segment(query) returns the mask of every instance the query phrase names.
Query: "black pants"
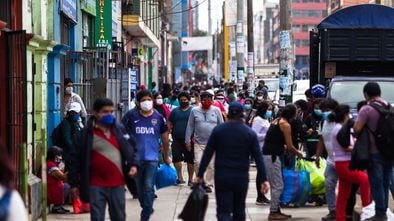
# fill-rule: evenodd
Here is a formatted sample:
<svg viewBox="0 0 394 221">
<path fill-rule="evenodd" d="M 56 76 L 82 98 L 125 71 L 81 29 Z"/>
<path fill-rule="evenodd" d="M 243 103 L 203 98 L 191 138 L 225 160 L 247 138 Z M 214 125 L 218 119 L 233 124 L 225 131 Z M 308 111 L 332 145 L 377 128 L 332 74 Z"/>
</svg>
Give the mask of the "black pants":
<svg viewBox="0 0 394 221">
<path fill-rule="evenodd" d="M 217 215 L 218 221 L 243 221 L 246 219 L 245 210 L 245 201 L 247 193 L 249 180 L 246 178 L 223 178 L 220 174 L 216 174 L 215 179 L 215 189 L 217 205 Z"/>
</svg>

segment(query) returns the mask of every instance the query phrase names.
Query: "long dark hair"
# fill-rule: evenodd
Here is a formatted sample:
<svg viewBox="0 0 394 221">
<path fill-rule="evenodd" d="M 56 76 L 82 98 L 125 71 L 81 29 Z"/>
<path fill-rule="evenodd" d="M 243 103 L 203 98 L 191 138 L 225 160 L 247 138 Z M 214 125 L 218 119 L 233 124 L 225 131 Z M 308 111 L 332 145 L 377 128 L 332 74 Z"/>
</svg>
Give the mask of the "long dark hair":
<svg viewBox="0 0 394 221">
<path fill-rule="evenodd" d="M 6 187 L 7 187 L 11 188 L 13 184 L 14 174 L 14 169 L 12 164 L 11 164 L 9 155 L 5 144 L 2 138 L 0 138 L 0 184 Z"/>
<path fill-rule="evenodd" d="M 341 104 L 337 106 L 335 110 L 335 122 L 339 123 L 343 121 L 350 112 L 350 108 L 349 106 L 344 104 Z"/>
<path fill-rule="evenodd" d="M 296 115 L 296 109 L 295 105 L 291 104 L 287 104 L 289 105 L 286 105 L 282 111 L 280 117 L 286 119 L 289 123 Z"/>
<path fill-rule="evenodd" d="M 257 116 L 259 116 L 264 119 L 266 118 L 265 115 L 268 109 L 270 104 L 266 101 L 264 101 L 259 105 L 257 106 L 256 115 Z"/>
</svg>

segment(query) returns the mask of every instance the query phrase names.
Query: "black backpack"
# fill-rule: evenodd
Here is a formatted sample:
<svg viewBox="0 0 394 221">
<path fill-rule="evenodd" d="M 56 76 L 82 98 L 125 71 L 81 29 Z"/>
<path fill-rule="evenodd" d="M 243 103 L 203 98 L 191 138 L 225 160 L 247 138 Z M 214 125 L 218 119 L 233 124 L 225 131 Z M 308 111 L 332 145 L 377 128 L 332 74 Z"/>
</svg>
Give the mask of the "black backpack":
<svg viewBox="0 0 394 221">
<path fill-rule="evenodd" d="M 56 128 L 52 131 L 52 145 L 56 146 L 61 147 L 63 143 L 62 138 L 62 132 L 61 128 L 62 122 L 58 124 Z"/>
<path fill-rule="evenodd" d="M 380 116 L 378 121 L 376 130 L 372 132 L 374 136 L 377 147 L 383 157 L 388 160 L 393 161 L 394 159 L 394 108 L 390 104 L 386 105 L 382 102 L 378 101 L 373 101 L 375 102 L 370 102 L 370 106 L 377 110 Z"/>
</svg>

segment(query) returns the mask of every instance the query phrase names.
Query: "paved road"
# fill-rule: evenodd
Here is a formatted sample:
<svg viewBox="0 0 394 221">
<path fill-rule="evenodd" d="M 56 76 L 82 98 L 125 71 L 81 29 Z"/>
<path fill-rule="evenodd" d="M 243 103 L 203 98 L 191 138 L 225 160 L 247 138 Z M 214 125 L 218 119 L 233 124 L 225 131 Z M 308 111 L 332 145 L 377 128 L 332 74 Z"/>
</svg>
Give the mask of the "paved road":
<svg viewBox="0 0 394 221">
<path fill-rule="evenodd" d="M 191 192 L 190 188 L 186 186 L 174 186 L 162 189 L 157 191 L 158 199 L 155 200 L 154 205 L 155 211 L 151 219 L 153 221 L 177 221 L 177 215 L 181 212 L 190 192 Z M 266 220 L 269 212 L 269 206 L 263 206 L 255 205 L 256 194 L 255 185 L 255 175 L 256 173 L 254 168 L 252 168 L 250 173 L 251 177 L 247 199 L 246 201 L 247 205 L 247 221 L 261 221 Z M 317 221 L 321 220 L 321 216 L 325 215 L 327 211 L 326 207 L 319 207 L 309 206 L 309 207 L 285 209 L 281 211 L 294 215 L 292 220 Z M 127 220 L 134 221 L 139 220 L 140 206 L 139 208 L 138 200 L 132 199 L 131 195 L 127 193 L 126 198 L 126 206 Z M 77 215 L 71 214 L 60 215 L 56 214 L 49 214 L 47 219 L 51 221 L 68 220 L 72 220 L 85 221 L 90 220 L 89 214 L 81 214 Z M 205 219 L 207 221 L 216 221 L 216 202 L 214 193 L 209 193 L 209 204 Z M 108 211 L 105 219 L 109 220 Z"/>
</svg>

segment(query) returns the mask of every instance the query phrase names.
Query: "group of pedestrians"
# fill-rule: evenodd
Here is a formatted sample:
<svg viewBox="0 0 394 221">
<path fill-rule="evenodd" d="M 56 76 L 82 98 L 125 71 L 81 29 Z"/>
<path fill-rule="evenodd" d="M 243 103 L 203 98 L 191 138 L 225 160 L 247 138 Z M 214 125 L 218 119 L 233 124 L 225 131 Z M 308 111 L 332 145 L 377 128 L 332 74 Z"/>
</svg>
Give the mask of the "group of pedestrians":
<svg viewBox="0 0 394 221">
<path fill-rule="evenodd" d="M 264 82 L 260 82 L 259 86 L 252 97 L 246 97 L 247 92 L 238 92 L 231 86 L 225 90 L 195 87 L 163 91 L 140 89 L 136 96 L 135 107 L 126 113 L 122 119 L 116 119 L 114 103 L 107 98 L 98 98 L 93 105 L 93 114 L 88 120 L 82 101 L 78 95 L 71 91 L 72 83 L 67 79 L 65 93 L 68 98 L 64 105 L 64 119 L 61 124 L 62 134 L 61 148 L 51 147 L 48 151 L 48 198 L 54 206 L 51 211 L 61 213 L 68 212 L 62 205 L 66 200 L 69 191 L 72 198 L 79 198 L 86 203 L 90 203 L 91 220 L 104 220 L 106 208 L 108 204 L 111 220 L 126 220 L 124 185 L 134 183 L 130 189 L 139 202 L 142 209 L 140 216 L 142 221 L 149 220 L 154 211 L 155 185 L 156 172 L 160 163 L 169 164 L 173 163 L 177 171 L 177 185 L 202 185 L 208 193 L 215 192 L 217 203 L 217 220 L 245 220 L 245 200 L 248 188 L 251 157 L 256 164 L 257 172 L 256 181 L 257 205 L 271 205 L 268 220 L 287 220 L 293 217 L 282 212 L 280 197 L 285 187 L 282 172 L 283 167 L 293 168 L 297 158 L 313 159 L 319 168 L 323 157 L 327 163 L 325 174 L 326 199 L 329 212 L 322 220 L 349 220 L 355 204 L 355 195 L 359 188 L 361 194 L 364 216 L 371 220 L 386 220 L 386 213 L 388 205 L 388 192 L 392 175 L 392 162 L 388 162 L 380 153 L 374 141 L 373 131 L 378 127 L 379 113 L 368 103 L 378 101 L 382 106 L 388 103 L 380 98 L 381 93 L 378 83 L 371 82 L 365 85 L 364 92 L 366 102 L 360 103 L 359 111 L 347 147 L 337 141 L 337 136 L 343 127 L 352 121 L 350 107 L 330 99 L 324 98 L 324 87 L 320 85 L 313 86 L 310 91 L 312 96 L 306 101 L 301 100 L 278 109 L 270 100 Z M 364 128 L 368 128 L 370 143 L 370 163 L 365 171 L 349 169 L 351 154 L 357 136 Z M 182 171 L 183 161 L 187 167 L 187 181 Z M 373 204 L 375 213 L 370 213 Z M 60 162 L 65 162 L 65 168 L 61 166 Z M 335 191 L 338 184 L 338 198 Z"/>
</svg>

